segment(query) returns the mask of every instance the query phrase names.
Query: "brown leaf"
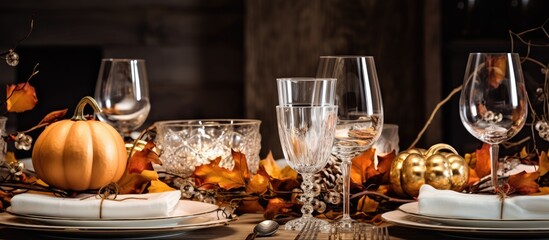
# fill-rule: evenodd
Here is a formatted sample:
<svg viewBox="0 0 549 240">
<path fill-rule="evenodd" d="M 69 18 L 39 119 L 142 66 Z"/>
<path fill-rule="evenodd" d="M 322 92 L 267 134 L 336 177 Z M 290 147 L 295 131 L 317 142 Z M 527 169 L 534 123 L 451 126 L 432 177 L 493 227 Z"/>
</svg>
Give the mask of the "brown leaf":
<svg viewBox="0 0 549 240">
<path fill-rule="evenodd" d="M 127 170 L 130 173 L 140 173 L 144 170 L 153 170 L 152 163 L 161 164 L 158 154 L 154 151 L 155 145 L 153 142 L 147 142 L 144 148 L 140 151 L 135 151 L 131 157 L 128 163 Z"/>
<path fill-rule="evenodd" d="M 291 208 L 294 204 L 286 202 L 284 199 L 278 198 L 274 198 L 269 200 L 267 207 L 265 208 L 264 215 L 263 215 L 265 219 L 272 219 L 277 215 L 281 213 L 287 213 L 291 211 Z"/>
<path fill-rule="evenodd" d="M 507 71 L 507 64 L 506 57 L 504 56 L 487 56 L 485 61 L 487 72 L 488 77 L 488 81 L 491 86 L 491 87 L 496 88 L 500 85 L 501 81 L 505 78 L 505 74 Z"/>
<path fill-rule="evenodd" d="M 140 174 L 136 173 L 129 173 L 126 171 L 123 176 L 117 183 L 119 187 L 118 190 L 119 190 L 119 194 L 138 194 L 143 193 L 147 185 L 150 181 L 151 180 L 147 178 Z"/>
<path fill-rule="evenodd" d="M 549 173 L 549 159 L 546 152 L 544 151 L 543 150 L 539 156 L 539 167 L 538 172 L 539 170 L 540 176 L 541 176 L 545 175 L 548 171 Z"/>
<path fill-rule="evenodd" d="M 159 178 L 151 163 L 159 163 L 160 161 L 156 152 L 152 150 L 155 146 L 153 142 L 147 142 L 145 146 L 141 151 L 137 151 L 133 154 L 129 160 L 124 173 L 122 177 L 117 183 L 119 187 L 119 194 L 136 194 L 143 193 L 151 181 Z"/>
<path fill-rule="evenodd" d="M 246 213 L 259 213 L 264 212 L 264 208 L 259 202 L 257 197 L 247 197 L 242 199 L 238 205 L 237 209 L 235 209 L 235 211 L 238 215 Z"/>
<path fill-rule="evenodd" d="M 528 173 L 525 171 L 520 172 L 520 173 L 509 176 L 508 183 L 509 184 L 511 188 L 515 189 L 518 193 L 525 195 L 530 194 L 537 193 L 541 190 L 536 180 L 539 178 L 540 174 L 539 172 L 534 172 Z"/>
<path fill-rule="evenodd" d="M 378 163 L 376 167 L 375 160 L 375 149 L 371 148 L 353 159 L 352 159 L 350 176 L 351 178 L 351 182 L 358 185 L 361 185 L 369 181 L 374 182 L 378 184 L 389 181 L 389 174 L 393 159 L 394 159 L 395 155 L 394 151 L 390 153 L 384 155 L 378 156 Z"/>
<path fill-rule="evenodd" d="M 16 84 L 8 85 L 6 89 L 7 97 L 7 112 L 22 112 L 33 109 L 36 105 L 38 101 L 36 95 L 35 88 L 27 82 Z"/>
<path fill-rule="evenodd" d="M 490 150 L 490 145 L 488 144 L 483 144 L 481 149 L 476 150 L 476 165 L 474 169 L 475 169 L 476 174 L 479 178 L 483 178 L 491 173 L 491 169 Z"/>
<path fill-rule="evenodd" d="M 359 199 L 357 206 L 357 212 L 370 213 L 375 212 L 377 209 L 379 205 L 380 204 L 376 201 L 372 199 L 370 199 L 366 194 Z"/>
<path fill-rule="evenodd" d="M 351 182 L 360 185 L 368 180 L 371 174 L 374 163 L 373 159 L 375 150 L 372 148 L 352 159 L 351 168 L 350 174 Z"/>
<path fill-rule="evenodd" d="M 64 110 L 59 110 L 51 112 L 44 117 L 38 124 L 39 125 L 48 125 L 62 118 L 66 115 L 67 111 L 67 109 L 62 109 Z"/>
</svg>

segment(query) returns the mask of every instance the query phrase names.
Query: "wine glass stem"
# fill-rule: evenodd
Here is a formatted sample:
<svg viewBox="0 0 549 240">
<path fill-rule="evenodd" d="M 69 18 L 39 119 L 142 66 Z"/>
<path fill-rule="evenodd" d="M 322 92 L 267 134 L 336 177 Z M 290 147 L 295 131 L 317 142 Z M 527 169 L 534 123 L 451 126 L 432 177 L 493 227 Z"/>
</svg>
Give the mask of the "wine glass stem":
<svg viewBox="0 0 549 240">
<path fill-rule="evenodd" d="M 342 159 L 342 164 L 343 186 L 343 215 L 341 220 L 350 220 L 350 176 L 351 162 L 351 158 L 346 158 Z"/>
<path fill-rule="evenodd" d="M 314 183 L 313 182 L 313 174 L 311 173 L 303 173 L 302 175 L 303 181 L 301 185 L 301 187 L 303 191 L 302 199 L 303 205 L 301 209 L 302 214 L 303 213 L 302 217 L 313 217 L 312 213 L 314 210 L 312 203 L 314 196 L 312 189 L 313 190 Z"/>
<path fill-rule="evenodd" d="M 498 170 L 498 165 L 499 165 L 498 161 L 498 157 L 499 145 L 497 144 L 490 144 L 490 149 L 491 169 L 491 175 L 492 185 L 494 186 L 494 190 L 495 192 L 499 192 Z"/>
</svg>

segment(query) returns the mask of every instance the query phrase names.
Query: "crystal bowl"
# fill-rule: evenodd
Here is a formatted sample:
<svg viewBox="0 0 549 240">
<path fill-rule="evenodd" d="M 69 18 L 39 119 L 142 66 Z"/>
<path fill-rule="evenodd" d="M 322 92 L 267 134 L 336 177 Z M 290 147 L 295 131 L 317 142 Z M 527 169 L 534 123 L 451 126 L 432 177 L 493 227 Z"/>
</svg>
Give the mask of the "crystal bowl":
<svg viewBox="0 0 549 240">
<path fill-rule="evenodd" d="M 161 151 L 160 159 L 167 172 L 184 177 L 190 176 L 198 165 L 208 164 L 219 157 L 221 158 L 219 166 L 227 169 L 232 170 L 235 164 L 231 151 L 243 153 L 246 157 L 248 167 L 251 173 L 256 173 L 259 163 L 259 153 L 261 146 L 261 136 L 259 130 L 261 121 L 252 119 L 198 119 L 196 120 L 181 120 L 159 121 L 154 123 L 157 134 L 155 140 L 157 146 Z"/>
</svg>

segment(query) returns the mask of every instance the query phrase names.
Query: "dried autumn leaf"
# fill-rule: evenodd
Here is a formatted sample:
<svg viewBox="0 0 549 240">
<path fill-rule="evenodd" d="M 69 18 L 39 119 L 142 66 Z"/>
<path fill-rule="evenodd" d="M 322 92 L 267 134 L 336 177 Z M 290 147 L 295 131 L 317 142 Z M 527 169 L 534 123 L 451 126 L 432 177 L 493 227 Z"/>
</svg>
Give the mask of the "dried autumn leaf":
<svg viewBox="0 0 549 240">
<path fill-rule="evenodd" d="M 250 178 L 246 185 L 246 192 L 249 193 L 253 193 L 262 194 L 266 192 L 268 188 L 269 184 L 269 178 L 267 174 L 263 168 L 260 168 L 257 173 Z"/>
<path fill-rule="evenodd" d="M 237 209 L 235 209 L 235 212 L 240 215 L 240 214 L 249 213 L 259 213 L 264 211 L 264 207 L 260 204 L 257 197 L 247 197 L 242 199 L 238 205 Z"/>
<path fill-rule="evenodd" d="M 129 173 L 126 171 L 122 178 L 117 182 L 118 186 L 119 194 L 138 194 L 143 193 L 147 185 L 150 181 L 149 179 L 137 173 Z"/>
<path fill-rule="evenodd" d="M 249 179 L 250 174 L 247 167 L 246 157 L 242 154 L 238 152 L 232 152 L 235 163 L 233 170 L 229 170 L 225 168 L 220 167 L 219 164 L 221 158 L 218 158 L 208 164 L 204 164 L 199 166 L 195 168 L 193 175 L 197 184 L 196 185 L 200 187 L 204 185 L 217 185 L 222 188 L 226 190 L 242 187 L 246 186 L 246 179 Z"/>
<path fill-rule="evenodd" d="M 278 191 L 289 191 L 299 186 L 298 177 L 298 173 L 290 167 L 286 165 L 282 170 L 274 159 L 270 151 L 266 158 L 261 160 L 259 164 L 259 168 L 264 170 L 270 178 L 270 183 L 273 190 Z"/>
<path fill-rule="evenodd" d="M 144 170 L 152 170 L 153 168 L 152 163 L 161 164 L 158 154 L 154 151 L 155 145 L 153 142 L 147 142 L 144 148 L 140 151 L 136 151 L 131 157 L 128 163 L 127 170 L 130 173 L 140 173 Z"/>
<path fill-rule="evenodd" d="M 535 181 L 539 178 L 540 174 L 539 172 L 532 172 L 528 173 L 525 171 L 520 172 L 520 173 L 509 176 L 508 183 L 510 187 L 514 189 L 519 193 L 524 195 L 536 193 L 540 191 L 538 183 Z"/>
<path fill-rule="evenodd" d="M 540 187 L 539 191 L 540 190 L 538 193 L 531 194 L 534 195 L 545 195 L 549 194 L 549 187 Z"/>
<path fill-rule="evenodd" d="M 485 61 L 487 72 L 488 81 L 491 86 L 491 87 L 496 88 L 500 85 L 501 81 L 505 78 L 505 74 L 507 70 L 507 64 L 506 57 L 504 56 L 487 56 L 485 60 Z"/>
<path fill-rule="evenodd" d="M 176 190 L 165 183 L 157 179 L 158 180 L 154 180 L 150 181 L 150 185 L 147 189 L 149 193 L 154 193 L 171 191 Z"/>
<path fill-rule="evenodd" d="M 467 185 L 471 186 L 473 184 L 479 181 L 480 179 L 477 175 L 476 171 L 474 169 L 470 168 L 469 169 L 469 176 Z"/>
<path fill-rule="evenodd" d="M 271 152 L 270 151 L 266 158 L 261 160 L 259 164 L 259 165 L 263 167 L 268 175 L 272 178 L 281 180 L 290 179 L 297 179 L 298 175 L 298 173 L 290 167 L 286 165 L 282 170 L 279 166 L 274 159 Z"/>
<path fill-rule="evenodd" d="M 381 181 L 381 183 L 388 183 L 390 180 L 390 171 L 392 164 L 393 161 L 396 156 L 395 150 L 391 151 L 391 152 L 384 155 L 378 156 L 377 172 L 383 175 L 383 177 Z"/>
<path fill-rule="evenodd" d="M 360 185 L 368 180 L 370 176 L 374 163 L 373 159 L 375 150 L 372 148 L 352 159 L 351 168 L 350 174 L 351 182 Z"/>
<path fill-rule="evenodd" d="M 63 110 L 59 110 L 51 112 L 44 117 L 38 124 L 39 125 L 48 125 L 62 118 L 66 115 L 67 111 L 67 109 L 61 109 Z"/>
<path fill-rule="evenodd" d="M 6 89 L 7 91 L 7 100 L 6 98 L 7 106 L 7 111 L 10 112 L 18 112 L 16 113 L 22 112 L 33 109 L 36 105 L 38 101 L 36 95 L 35 88 L 27 82 L 15 84 L 8 85 Z"/>
<path fill-rule="evenodd" d="M 265 219 L 274 219 L 275 216 L 281 213 L 286 213 L 291 212 L 291 209 L 294 204 L 286 202 L 284 199 L 278 198 L 274 198 L 269 200 L 267 207 L 265 208 L 264 215 L 263 215 Z"/>
<path fill-rule="evenodd" d="M 474 169 L 475 169 L 476 175 L 480 178 L 482 178 L 490 174 L 491 172 L 490 148 L 490 144 L 483 144 L 481 148 L 481 149 L 476 150 L 476 165 Z"/>
<path fill-rule="evenodd" d="M 542 176 L 549 172 L 549 159 L 546 152 L 542 151 L 540 155 L 539 156 L 539 170 L 540 176 Z"/>
<path fill-rule="evenodd" d="M 156 146 L 151 142 L 147 142 L 145 146 L 141 151 L 137 151 L 133 154 L 129 160 L 124 173 L 121 179 L 117 183 L 119 187 L 119 194 L 136 194 L 143 193 L 149 183 L 153 180 L 159 179 L 156 172 L 153 168 L 152 163 L 159 163 L 160 161 L 156 152 L 151 150 Z"/>
<path fill-rule="evenodd" d="M 357 212 L 371 213 L 376 211 L 379 205 L 379 203 L 378 202 L 374 200 L 369 198 L 368 196 L 364 195 L 359 200 L 357 206 Z"/>
</svg>

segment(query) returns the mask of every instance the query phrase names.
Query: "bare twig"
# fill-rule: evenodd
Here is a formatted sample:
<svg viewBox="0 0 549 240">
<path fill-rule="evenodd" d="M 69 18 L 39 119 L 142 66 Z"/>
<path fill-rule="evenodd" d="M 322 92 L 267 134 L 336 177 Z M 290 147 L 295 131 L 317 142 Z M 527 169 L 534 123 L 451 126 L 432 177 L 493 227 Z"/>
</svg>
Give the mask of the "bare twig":
<svg viewBox="0 0 549 240">
<path fill-rule="evenodd" d="M 437 104 L 426 123 L 414 141 L 410 146 L 408 149 L 415 147 L 419 140 L 422 136 L 431 123 L 439 109 L 447 102 L 451 99 L 451 97 L 457 93 L 461 90 L 463 86 L 459 86 L 450 92 L 450 93 L 447 97 Z"/>
</svg>

